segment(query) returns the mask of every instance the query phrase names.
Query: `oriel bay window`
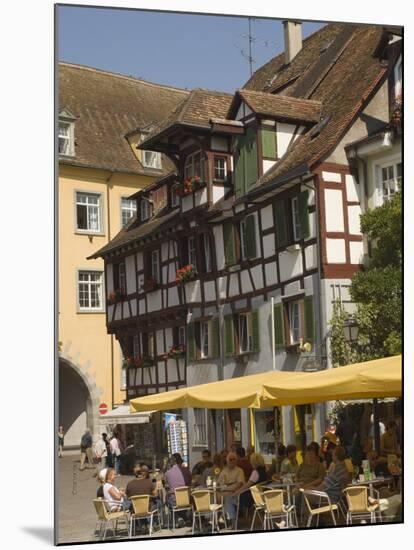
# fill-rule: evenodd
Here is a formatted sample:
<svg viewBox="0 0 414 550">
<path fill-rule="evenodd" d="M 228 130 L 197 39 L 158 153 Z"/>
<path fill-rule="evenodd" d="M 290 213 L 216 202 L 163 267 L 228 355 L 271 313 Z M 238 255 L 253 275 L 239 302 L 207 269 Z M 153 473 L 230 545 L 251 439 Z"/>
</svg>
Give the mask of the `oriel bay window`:
<svg viewBox="0 0 414 550">
<path fill-rule="evenodd" d="M 314 305 L 312 296 L 305 296 L 307 297 L 289 300 L 274 306 L 274 317 L 275 345 L 276 349 L 287 348 L 292 347 L 296 348 L 301 344 L 308 343 L 313 344 L 314 340 Z"/>
<path fill-rule="evenodd" d="M 187 156 L 185 161 L 184 168 L 184 179 L 191 179 L 197 177 L 203 182 L 205 178 L 205 160 L 202 151 L 197 151 Z"/>
<path fill-rule="evenodd" d="M 212 319 L 193 322 L 187 325 L 187 352 L 188 360 L 192 361 L 200 359 L 213 358 L 218 358 L 220 353 L 219 346 L 219 323 L 218 319 Z"/>
<path fill-rule="evenodd" d="M 223 225 L 223 233 L 225 257 L 225 261 L 226 265 L 231 265 L 235 264 L 241 260 L 247 260 L 257 258 L 256 231 L 256 219 L 254 214 L 252 214 L 247 216 L 238 223 L 226 222 Z"/>
<path fill-rule="evenodd" d="M 259 316 L 258 310 L 254 310 L 249 312 L 232 315 L 228 315 L 224 317 L 224 351 L 226 356 L 238 355 L 243 353 L 256 352 L 260 351 L 260 339 Z"/>
</svg>

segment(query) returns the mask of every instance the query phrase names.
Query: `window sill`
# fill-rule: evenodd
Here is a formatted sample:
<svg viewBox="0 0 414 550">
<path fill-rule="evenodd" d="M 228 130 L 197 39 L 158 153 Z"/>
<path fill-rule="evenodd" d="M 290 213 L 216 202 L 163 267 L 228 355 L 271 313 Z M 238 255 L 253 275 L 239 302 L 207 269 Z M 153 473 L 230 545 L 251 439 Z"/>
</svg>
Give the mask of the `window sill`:
<svg viewBox="0 0 414 550">
<path fill-rule="evenodd" d="M 78 309 L 77 312 L 77 314 L 105 314 L 106 312 L 106 310 L 105 309 L 95 310 L 84 310 Z"/>
<path fill-rule="evenodd" d="M 85 230 L 75 229 L 75 234 L 79 235 L 94 236 L 105 236 L 105 232 L 101 231 L 93 231 Z"/>
</svg>

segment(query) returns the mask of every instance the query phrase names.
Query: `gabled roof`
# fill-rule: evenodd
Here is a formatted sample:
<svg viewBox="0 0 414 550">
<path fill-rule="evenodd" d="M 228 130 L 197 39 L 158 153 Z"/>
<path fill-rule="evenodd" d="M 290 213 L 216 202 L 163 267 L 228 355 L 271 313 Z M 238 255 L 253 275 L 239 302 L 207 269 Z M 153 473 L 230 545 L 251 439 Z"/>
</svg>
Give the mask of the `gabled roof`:
<svg viewBox="0 0 414 550">
<path fill-rule="evenodd" d="M 210 121 L 212 118 L 225 119 L 233 96 L 227 93 L 202 89 L 195 89 L 190 92 L 188 97 L 184 98 L 180 104 L 158 125 L 140 145 L 140 148 L 154 148 L 156 151 L 156 144 L 160 137 L 179 126 L 191 127 L 201 129 L 210 129 Z"/>
<path fill-rule="evenodd" d="M 113 171 L 127 172 L 135 174 L 160 175 L 163 171 L 144 168 L 135 155 L 126 139 L 125 135 L 138 127 L 142 128 L 152 123 L 158 123 L 170 113 L 189 93 L 188 91 L 149 82 L 84 66 L 60 62 L 59 67 L 59 101 L 60 109 L 65 108 L 76 116 L 75 127 L 76 157 L 60 160 L 66 164 L 106 169 Z M 163 164 L 167 172 L 173 168 L 169 159 L 163 159 Z"/>
<path fill-rule="evenodd" d="M 373 26 L 335 25 L 325 27 L 313 35 L 303 42 L 303 49 L 292 62 L 290 69 L 294 70 L 296 59 L 298 67 L 304 63 L 302 57 L 307 59 L 307 67 L 299 78 L 285 87 L 281 93 L 294 97 L 316 100 L 322 103 L 320 132 L 309 131 L 298 138 L 279 161 L 259 179 L 254 188 L 275 180 L 300 165 L 312 166 L 326 158 L 343 136 L 363 106 L 373 94 L 384 78 L 387 70 L 374 55 L 375 50 L 382 35 L 382 28 Z M 280 63 L 280 55 L 257 72 L 247 84 L 250 90 L 253 86 L 267 88 L 267 80 L 271 74 L 270 68 L 274 67 L 277 78 L 273 82 L 285 79 L 285 67 Z M 325 51 L 321 53 L 321 44 L 331 41 Z M 326 67 L 321 64 L 321 57 L 325 57 Z M 314 70 L 319 67 L 319 71 Z"/>
<path fill-rule="evenodd" d="M 237 90 L 228 114 L 229 118 L 235 115 L 240 102 L 243 100 L 253 112 L 259 115 L 277 118 L 283 120 L 310 123 L 314 123 L 319 121 L 321 112 L 321 103 L 317 101 L 278 95 L 274 95 L 266 92 L 247 90 Z"/>
</svg>

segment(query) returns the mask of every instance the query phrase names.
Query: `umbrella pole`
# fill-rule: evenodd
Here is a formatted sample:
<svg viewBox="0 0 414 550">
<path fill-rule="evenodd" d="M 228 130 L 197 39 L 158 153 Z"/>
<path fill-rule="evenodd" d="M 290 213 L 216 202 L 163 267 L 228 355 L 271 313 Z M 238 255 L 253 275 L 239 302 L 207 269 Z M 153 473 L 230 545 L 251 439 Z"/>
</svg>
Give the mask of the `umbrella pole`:
<svg viewBox="0 0 414 550">
<path fill-rule="evenodd" d="M 379 412 L 378 401 L 375 397 L 373 400 L 373 404 L 374 436 L 374 450 L 378 452 L 379 454 L 380 450 L 380 435 L 379 416 Z"/>
</svg>

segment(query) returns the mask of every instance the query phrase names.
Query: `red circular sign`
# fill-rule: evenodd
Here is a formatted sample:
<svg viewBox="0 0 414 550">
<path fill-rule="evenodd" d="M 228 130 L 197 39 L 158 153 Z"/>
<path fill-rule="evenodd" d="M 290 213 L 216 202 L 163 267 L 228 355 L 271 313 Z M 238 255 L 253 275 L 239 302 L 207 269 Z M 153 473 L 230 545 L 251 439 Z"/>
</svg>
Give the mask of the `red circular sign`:
<svg viewBox="0 0 414 550">
<path fill-rule="evenodd" d="M 106 403 L 101 403 L 99 406 L 99 413 L 102 415 L 107 413 L 108 411 L 108 407 Z"/>
</svg>

